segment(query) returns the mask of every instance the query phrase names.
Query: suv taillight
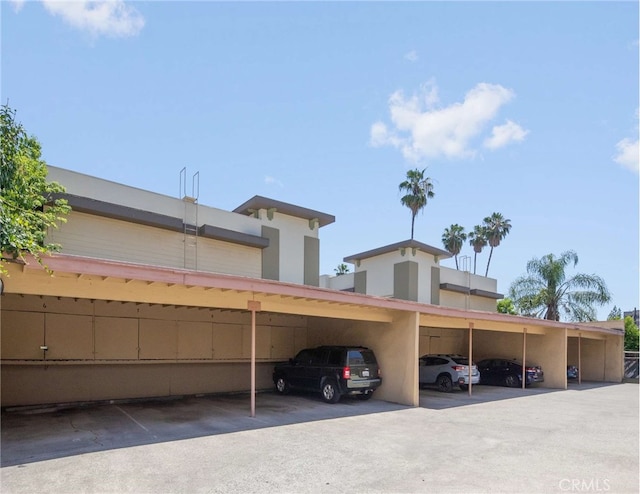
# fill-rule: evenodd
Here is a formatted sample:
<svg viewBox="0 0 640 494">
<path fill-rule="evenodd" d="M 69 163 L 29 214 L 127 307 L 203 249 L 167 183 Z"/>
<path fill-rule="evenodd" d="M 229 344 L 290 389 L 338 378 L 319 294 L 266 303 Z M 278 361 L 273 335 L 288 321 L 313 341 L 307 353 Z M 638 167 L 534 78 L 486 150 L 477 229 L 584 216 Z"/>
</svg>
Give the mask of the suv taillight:
<svg viewBox="0 0 640 494">
<path fill-rule="evenodd" d="M 344 367 L 343 370 L 343 378 L 346 379 L 350 379 L 350 367 Z"/>
<path fill-rule="evenodd" d="M 464 366 L 456 365 L 451 368 L 458 372 L 462 372 L 464 370 Z"/>
</svg>

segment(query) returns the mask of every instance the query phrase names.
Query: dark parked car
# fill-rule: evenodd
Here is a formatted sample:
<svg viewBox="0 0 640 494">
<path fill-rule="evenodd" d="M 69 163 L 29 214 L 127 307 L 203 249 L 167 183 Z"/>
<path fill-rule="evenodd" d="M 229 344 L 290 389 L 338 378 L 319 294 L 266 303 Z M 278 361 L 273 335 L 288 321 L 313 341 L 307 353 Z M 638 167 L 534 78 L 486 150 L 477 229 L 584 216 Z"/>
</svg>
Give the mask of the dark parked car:
<svg viewBox="0 0 640 494">
<path fill-rule="evenodd" d="M 573 365 L 568 365 L 567 368 L 567 378 L 573 380 L 577 380 L 578 378 L 578 367 L 577 367 Z"/>
<path fill-rule="evenodd" d="M 511 387 L 522 387 L 522 365 L 514 360 L 498 358 L 490 358 L 478 362 L 477 365 L 480 372 L 480 384 L 499 385 Z M 528 365 L 526 368 L 526 385 L 542 382 L 544 381 L 544 374 L 542 368 L 536 365 Z"/>
<path fill-rule="evenodd" d="M 373 350 L 360 346 L 322 346 L 302 350 L 287 363 L 276 365 L 273 372 L 273 381 L 278 392 L 285 395 L 292 389 L 296 389 L 320 392 L 322 399 L 328 403 L 335 403 L 339 401 L 342 395 L 355 395 L 359 398 L 365 400 L 371 398 L 374 391 L 382 382 L 380 370 Z"/>
</svg>

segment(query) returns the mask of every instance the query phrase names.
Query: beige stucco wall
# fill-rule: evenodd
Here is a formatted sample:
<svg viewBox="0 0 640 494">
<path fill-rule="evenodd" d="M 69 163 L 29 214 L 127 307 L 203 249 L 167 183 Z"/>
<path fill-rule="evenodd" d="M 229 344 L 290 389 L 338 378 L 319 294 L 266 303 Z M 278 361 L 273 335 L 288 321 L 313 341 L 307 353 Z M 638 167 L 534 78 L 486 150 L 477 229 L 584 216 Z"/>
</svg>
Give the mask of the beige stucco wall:
<svg viewBox="0 0 640 494">
<path fill-rule="evenodd" d="M 567 347 L 567 364 L 576 366 L 580 368 L 582 381 L 588 381 L 621 382 L 624 376 L 624 363 L 622 357 L 623 353 L 624 339 L 622 335 L 591 335 L 587 334 L 582 337 L 573 336 L 568 338 Z"/>
<path fill-rule="evenodd" d="M 259 249 L 201 237 L 197 239 L 197 248 L 191 239 L 185 239 L 185 234 L 77 212 L 71 212 L 66 224 L 61 225 L 59 229 L 49 229 L 48 241 L 62 245 L 62 252 L 68 254 L 161 266 L 183 268 L 197 266 L 197 270 L 259 278 L 261 274 L 261 250 Z M 185 255 L 198 257 L 195 265 L 186 259 Z"/>
<path fill-rule="evenodd" d="M 470 295 L 466 295 L 461 293 L 440 289 L 440 306 L 474 310 L 479 310 L 489 312 L 496 312 L 497 302 L 495 299 Z"/>
<path fill-rule="evenodd" d="M 48 241 L 61 244 L 63 253 L 170 267 L 181 267 L 219 273 L 261 278 L 261 249 L 199 237 L 187 237 L 181 233 L 76 212 L 72 212 L 67 223 L 50 231 Z M 276 211 L 269 215 L 266 209 L 261 209 L 256 217 L 236 213 L 140 189 L 55 167 L 49 167 L 48 178 L 65 186 L 67 193 L 169 216 L 200 226 L 205 224 L 255 236 L 261 236 L 262 225 L 278 229 L 280 238 L 279 247 L 280 271 L 278 280 L 304 284 L 305 237 L 318 238 L 319 228 L 315 225 L 311 228 L 308 220 L 284 214 Z"/>
<path fill-rule="evenodd" d="M 566 368 L 567 352 L 565 342 L 565 330 L 560 329 L 542 334 L 507 333 L 495 331 L 473 330 L 473 360 L 477 362 L 486 358 L 496 358 L 515 359 L 522 363 L 524 351 L 526 365 L 540 365 L 543 369 L 545 376 L 545 382 L 538 385 L 541 387 L 565 389 L 566 385 Z M 524 347 L 526 337 L 526 350 Z"/>
<path fill-rule="evenodd" d="M 97 365 L 2 365 L 2 406 L 28 405 L 154 397 L 162 397 L 240 391 L 248 391 L 250 387 L 250 364 L 246 362 L 210 363 L 159 363 L 144 365 L 127 364 Z M 271 379 L 273 364 L 260 362 L 256 366 L 256 389 L 267 389 L 273 386 Z"/>
<path fill-rule="evenodd" d="M 157 396 L 249 390 L 250 386 L 249 362 L 251 353 L 251 333 L 250 312 L 224 311 L 168 306 L 73 299 L 5 294 L 2 298 L 2 309 L 0 313 L 0 336 L 2 364 L 2 406 Z M 307 345 L 306 317 L 257 313 L 256 325 L 257 388 L 271 388 L 270 378 L 274 362 L 285 360 Z M 41 345 L 47 345 L 48 351 L 41 351 Z"/>
<path fill-rule="evenodd" d="M 468 352 L 468 345 L 466 335 L 468 330 L 441 328 L 420 327 L 419 334 L 420 334 L 419 343 L 419 355 L 430 354 L 461 354 L 466 355 Z"/>
<path fill-rule="evenodd" d="M 382 371 L 383 383 L 375 393 L 376 398 L 407 405 L 418 406 L 419 399 L 417 367 L 418 351 L 418 316 L 414 313 L 397 313 L 392 323 L 374 323 L 318 318 L 310 318 L 308 332 L 309 346 L 328 344 L 363 345 L 373 349 Z"/>
</svg>

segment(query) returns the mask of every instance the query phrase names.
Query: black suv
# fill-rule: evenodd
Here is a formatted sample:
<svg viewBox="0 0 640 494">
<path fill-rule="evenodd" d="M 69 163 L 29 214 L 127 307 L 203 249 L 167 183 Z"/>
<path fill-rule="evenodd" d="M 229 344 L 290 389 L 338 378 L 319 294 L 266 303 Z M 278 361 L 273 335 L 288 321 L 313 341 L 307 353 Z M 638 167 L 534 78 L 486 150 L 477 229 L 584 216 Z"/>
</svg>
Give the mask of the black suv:
<svg viewBox="0 0 640 494">
<path fill-rule="evenodd" d="M 339 401 L 341 396 L 346 394 L 355 395 L 359 398 L 365 400 L 370 399 L 374 391 L 382 382 L 380 371 L 374 352 L 366 347 L 358 346 L 322 346 L 302 350 L 287 363 L 276 365 L 273 374 L 273 380 L 277 391 L 282 394 L 288 393 L 290 389 L 297 389 L 320 392 L 323 400 L 328 403 L 335 403 Z"/>
</svg>

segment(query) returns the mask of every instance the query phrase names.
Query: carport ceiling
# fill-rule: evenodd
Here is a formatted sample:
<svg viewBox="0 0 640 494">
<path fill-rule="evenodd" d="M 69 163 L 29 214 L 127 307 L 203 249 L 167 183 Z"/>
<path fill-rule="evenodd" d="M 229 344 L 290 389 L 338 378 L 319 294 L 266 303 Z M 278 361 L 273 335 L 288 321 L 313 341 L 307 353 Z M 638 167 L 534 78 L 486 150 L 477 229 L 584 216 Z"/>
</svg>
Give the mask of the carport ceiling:
<svg viewBox="0 0 640 494">
<path fill-rule="evenodd" d="M 53 274 L 48 274 L 33 258 L 27 263 L 8 263 L 9 277 L 4 278 L 6 293 L 53 296 L 181 306 L 239 310 L 247 310 L 247 301 L 260 301 L 261 311 L 286 314 L 389 323 L 400 313 L 419 312 L 419 326 L 440 328 L 467 329 L 472 325 L 474 329 L 509 332 L 538 334 L 567 329 L 571 331 L 570 335 L 620 334 L 619 330 L 607 328 L 593 328 L 572 324 L 487 312 L 464 310 L 393 299 L 274 281 L 112 261 L 67 255 L 56 255 L 44 261 Z"/>
<path fill-rule="evenodd" d="M 142 303 L 158 305 L 211 308 L 237 310 L 247 310 L 247 301 L 259 301 L 264 312 L 381 322 L 392 322 L 393 310 L 372 304 L 362 305 L 356 299 L 364 297 L 348 293 L 277 282 L 166 268 L 161 268 L 66 256 L 57 256 L 46 261 L 47 267 L 54 272 L 51 276 L 37 263 L 22 264 L 14 263 L 9 264 L 9 276 L 5 280 L 7 293 Z"/>
</svg>

